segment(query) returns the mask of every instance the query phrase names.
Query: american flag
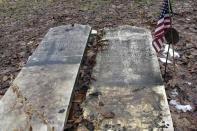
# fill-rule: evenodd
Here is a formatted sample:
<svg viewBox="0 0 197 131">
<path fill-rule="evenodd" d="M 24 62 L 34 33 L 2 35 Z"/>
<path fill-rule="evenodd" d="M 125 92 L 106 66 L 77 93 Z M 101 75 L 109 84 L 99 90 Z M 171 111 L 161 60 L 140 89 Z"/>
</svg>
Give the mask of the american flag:
<svg viewBox="0 0 197 131">
<path fill-rule="evenodd" d="M 157 26 L 154 33 L 154 37 L 153 44 L 152 42 L 154 49 L 157 51 L 155 52 L 159 52 L 163 49 L 164 45 L 165 38 L 164 35 L 167 29 L 171 27 L 171 21 L 169 9 L 169 0 L 164 0 L 163 3 L 162 9 L 159 19 L 157 23 Z"/>
</svg>

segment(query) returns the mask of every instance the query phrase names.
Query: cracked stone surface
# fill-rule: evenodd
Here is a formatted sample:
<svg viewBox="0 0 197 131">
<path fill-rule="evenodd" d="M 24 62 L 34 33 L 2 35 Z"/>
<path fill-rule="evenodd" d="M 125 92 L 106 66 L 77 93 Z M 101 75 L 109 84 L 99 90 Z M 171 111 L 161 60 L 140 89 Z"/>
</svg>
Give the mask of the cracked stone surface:
<svg viewBox="0 0 197 131">
<path fill-rule="evenodd" d="M 18 130 L 27 131 L 31 130 L 36 131 L 59 131 L 63 130 L 65 120 L 67 120 L 70 103 L 71 98 L 75 82 L 83 55 L 85 50 L 91 29 L 89 26 L 83 25 L 68 25 L 64 26 L 52 27 L 46 35 L 43 40 L 34 53 L 29 59 L 27 63 L 23 68 L 17 77 L 14 81 L 14 85 L 18 87 L 14 92 L 13 88 L 9 88 L 9 89 L 3 97 L 0 102 L 0 131 L 7 131 Z"/>
<path fill-rule="evenodd" d="M 155 53 L 152 47 L 152 37 L 150 31 L 143 28 L 139 28 L 130 26 L 118 26 L 120 27 L 109 29 L 104 29 L 105 34 L 102 40 L 107 40 L 108 48 L 97 55 L 97 63 L 94 69 L 93 74 L 97 80 L 92 83 L 87 95 L 85 102 L 81 105 L 84 111 L 83 115 L 85 119 L 92 121 L 95 127 L 95 130 L 101 130 L 103 131 L 112 130 L 147 131 L 151 130 L 158 131 L 163 130 L 170 131 L 174 130 L 165 92 L 161 77 L 158 61 Z"/>
</svg>

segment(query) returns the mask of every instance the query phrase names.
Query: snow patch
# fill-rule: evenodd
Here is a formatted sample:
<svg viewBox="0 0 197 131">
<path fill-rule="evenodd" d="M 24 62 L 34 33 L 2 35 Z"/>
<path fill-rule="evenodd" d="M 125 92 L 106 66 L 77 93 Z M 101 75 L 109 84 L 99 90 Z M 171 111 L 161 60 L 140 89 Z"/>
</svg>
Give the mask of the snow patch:
<svg viewBox="0 0 197 131">
<path fill-rule="evenodd" d="M 92 30 L 91 33 L 92 35 L 96 35 L 97 34 L 97 30 Z"/>
<path fill-rule="evenodd" d="M 174 97 L 178 96 L 178 93 L 176 88 L 171 91 L 171 96 Z"/>
<path fill-rule="evenodd" d="M 171 100 L 169 103 L 170 105 L 175 106 L 176 109 L 179 110 L 183 111 L 184 112 L 191 111 L 192 109 L 193 108 L 189 105 L 182 105 L 176 102 L 178 101 L 174 100 Z"/>
<path fill-rule="evenodd" d="M 171 105 L 175 105 L 173 106 L 177 105 L 177 104 L 176 100 L 170 100 L 169 104 Z"/>
<path fill-rule="evenodd" d="M 159 60 L 164 63 L 166 63 L 166 58 L 163 58 L 159 57 Z M 167 63 L 173 63 L 169 60 L 167 60 Z"/>
<path fill-rule="evenodd" d="M 174 107 L 178 110 L 182 110 L 184 112 L 191 111 L 192 109 L 193 108 L 189 105 L 177 105 Z"/>
<path fill-rule="evenodd" d="M 190 82 L 186 82 L 186 84 L 191 85 L 193 84 Z"/>
<path fill-rule="evenodd" d="M 167 56 L 167 54 L 169 46 L 170 45 L 166 44 L 164 50 L 163 55 L 166 56 Z M 169 57 L 173 57 L 173 49 L 171 47 L 169 50 Z M 178 52 L 174 51 L 174 56 L 175 58 L 179 58 L 180 56 Z"/>
</svg>

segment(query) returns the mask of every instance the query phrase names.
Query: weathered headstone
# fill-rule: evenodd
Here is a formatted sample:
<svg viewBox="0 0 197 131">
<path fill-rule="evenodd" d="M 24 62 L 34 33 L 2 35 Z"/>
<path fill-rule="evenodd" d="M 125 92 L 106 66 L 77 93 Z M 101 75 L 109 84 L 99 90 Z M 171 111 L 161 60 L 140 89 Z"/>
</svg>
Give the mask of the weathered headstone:
<svg viewBox="0 0 197 131">
<path fill-rule="evenodd" d="M 89 36 L 91 29 L 89 26 L 81 25 L 69 25 L 65 26 L 61 26 L 50 29 L 46 35 L 41 43 L 33 54 L 29 59 L 25 67 L 21 71 L 17 77 L 14 81 L 14 86 L 10 87 L 0 102 L 0 131 L 27 131 L 31 130 L 36 131 L 59 131 L 63 130 L 64 124 L 67 119 L 68 115 L 70 101 L 72 96 L 73 89 L 80 65 L 86 46 Z"/>
<path fill-rule="evenodd" d="M 108 131 L 107 130 L 113 131 L 118 130 L 122 131 L 126 130 L 131 131 L 151 131 L 164 130 L 173 131 L 173 126 L 165 92 L 161 77 L 158 61 L 155 53 L 152 47 L 152 40 L 151 33 L 146 29 L 128 26 L 121 26 L 116 28 L 103 30 L 105 35 L 103 39 L 108 41 L 108 46 L 106 50 L 97 55 L 97 63 L 93 73 L 96 79 L 96 81 L 92 83 L 87 95 L 86 99 L 82 106 L 84 111 L 84 118 L 92 122 L 93 122 L 96 130 Z"/>
</svg>

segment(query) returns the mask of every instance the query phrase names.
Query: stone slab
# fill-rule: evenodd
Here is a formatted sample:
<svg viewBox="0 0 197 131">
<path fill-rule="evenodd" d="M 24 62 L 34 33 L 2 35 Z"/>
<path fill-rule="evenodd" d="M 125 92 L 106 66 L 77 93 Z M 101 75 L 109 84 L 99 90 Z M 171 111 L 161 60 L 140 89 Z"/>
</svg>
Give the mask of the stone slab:
<svg viewBox="0 0 197 131">
<path fill-rule="evenodd" d="M 81 62 L 84 53 L 91 29 L 89 26 L 83 25 L 79 25 L 75 24 L 74 26 L 70 25 L 62 26 L 51 28 L 44 38 L 41 43 L 33 54 L 29 59 L 27 63 L 23 68 L 13 83 L 0 102 L 0 131 L 27 131 L 31 130 L 36 131 L 59 131 L 63 130 L 64 124 L 67 119 L 70 106 L 70 102 L 75 82 Z"/>
<path fill-rule="evenodd" d="M 120 27 L 109 29 L 104 29 L 104 34 L 103 40 L 107 40 L 108 46 L 106 50 L 97 55 L 97 62 L 93 74 L 96 80 L 96 81 L 92 83 L 87 95 L 86 99 L 82 106 L 84 111 L 84 118 L 92 122 L 93 122 L 96 131 L 118 130 L 123 131 L 127 130 L 130 131 L 161 131 L 159 130 L 173 131 L 173 125 L 167 100 L 164 87 L 162 81 L 159 65 L 155 52 L 152 47 L 152 39 L 150 31 L 143 28 L 139 28 L 130 26 L 120 26 Z"/>
</svg>

